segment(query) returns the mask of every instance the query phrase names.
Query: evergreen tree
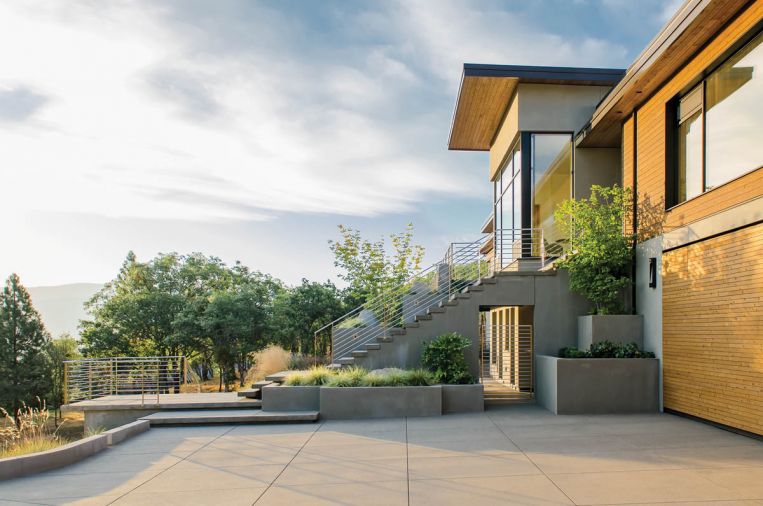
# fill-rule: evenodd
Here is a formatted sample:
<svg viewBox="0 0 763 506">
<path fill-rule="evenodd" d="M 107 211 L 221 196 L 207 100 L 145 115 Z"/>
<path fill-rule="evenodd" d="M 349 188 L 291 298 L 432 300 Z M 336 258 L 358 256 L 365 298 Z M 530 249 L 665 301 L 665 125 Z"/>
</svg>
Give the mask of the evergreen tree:
<svg viewBox="0 0 763 506">
<path fill-rule="evenodd" d="M 35 403 L 35 397 L 44 398 L 50 389 L 49 365 L 45 351 L 49 341 L 49 335 L 42 322 L 39 314 L 33 307 L 29 293 L 21 284 L 19 278 L 15 273 L 10 275 L 0 296 L 0 405 L 16 414 L 23 403 L 30 404 Z"/>
</svg>

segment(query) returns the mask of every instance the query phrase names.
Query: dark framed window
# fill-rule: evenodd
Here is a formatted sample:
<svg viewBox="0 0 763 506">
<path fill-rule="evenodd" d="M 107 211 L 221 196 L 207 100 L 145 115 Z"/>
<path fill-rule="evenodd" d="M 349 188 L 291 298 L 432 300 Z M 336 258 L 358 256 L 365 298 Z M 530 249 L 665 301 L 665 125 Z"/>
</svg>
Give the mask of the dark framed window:
<svg viewBox="0 0 763 506">
<path fill-rule="evenodd" d="M 711 72 L 695 87 L 668 104 L 668 170 L 666 181 L 667 207 L 672 207 L 763 166 L 763 143 L 760 136 L 763 130 L 763 47 L 760 43 L 763 37 L 760 32 Z"/>
</svg>

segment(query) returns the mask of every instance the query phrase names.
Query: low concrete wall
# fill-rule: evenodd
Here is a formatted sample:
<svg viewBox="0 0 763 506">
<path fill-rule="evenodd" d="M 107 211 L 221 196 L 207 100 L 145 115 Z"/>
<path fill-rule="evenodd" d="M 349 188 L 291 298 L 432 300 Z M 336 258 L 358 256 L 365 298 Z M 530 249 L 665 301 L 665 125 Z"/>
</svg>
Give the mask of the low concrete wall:
<svg viewBox="0 0 763 506">
<path fill-rule="evenodd" d="M 123 441 L 143 432 L 150 430 L 150 422 L 147 420 L 139 420 L 134 422 L 123 425 L 105 432 L 103 434 L 107 439 L 107 444 L 110 446 L 121 443 Z"/>
<path fill-rule="evenodd" d="M 108 446 L 112 446 L 143 432 L 149 430 L 151 424 L 147 421 L 137 421 L 116 428 L 103 433 L 79 440 L 50 450 L 14 457 L 0 459 L 0 481 L 34 474 L 74 464 L 103 450 Z"/>
<path fill-rule="evenodd" d="M 70 465 L 101 451 L 108 446 L 107 437 L 102 434 L 89 437 L 60 447 L 45 451 L 21 456 L 0 459 L 0 480 L 16 478 Z"/>
<path fill-rule="evenodd" d="M 480 384 L 475 384 L 471 385 L 442 385 L 442 413 L 448 413 L 480 412 L 484 411 L 484 385 Z"/>
<path fill-rule="evenodd" d="M 643 327 L 644 323 L 642 315 L 587 315 L 578 317 L 578 349 L 585 350 L 589 349 L 591 344 L 607 340 L 615 343 L 624 344 L 635 342 L 639 348 L 643 350 Z"/>
<path fill-rule="evenodd" d="M 127 408 L 121 409 L 88 410 L 84 412 L 85 431 L 95 431 L 113 429 L 136 421 L 143 417 L 157 412 L 160 409 L 142 409 Z"/>
<path fill-rule="evenodd" d="M 634 359 L 568 359 L 539 355 L 536 359 L 536 398 L 538 403 L 556 414 L 589 414 L 655 412 L 659 410 L 659 361 L 655 359 L 640 358 Z"/>
<path fill-rule="evenodd" d="M 320 407 L 320 393 L 321 387 L 317 386 L 267 386 L 262 389 L 262 405 L 261 409 L 264 411 L 318 411 Z"/>
<path fill-rule="evenodd" d="M 443 395 L 441 386 L 407 387 L 320 387 L 320 417 L 327 419 L 351 419 L 428 416 L 438 416 L 442 414 Z"/>
</svg>

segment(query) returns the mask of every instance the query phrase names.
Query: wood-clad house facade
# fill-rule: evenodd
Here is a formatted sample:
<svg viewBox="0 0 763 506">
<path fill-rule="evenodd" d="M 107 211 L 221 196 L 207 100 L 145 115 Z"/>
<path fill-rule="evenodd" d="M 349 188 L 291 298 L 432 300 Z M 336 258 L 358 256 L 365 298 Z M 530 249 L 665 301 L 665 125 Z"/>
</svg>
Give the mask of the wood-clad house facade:
<svg viewBox="0 0 763 506">
<path fill-rule="evenodd" d="M 489 151 L 489 177 L 494 187 L 490 229 L 543 227 L 547 243 L 556 240 L 548 210 L 560 197 L 586 197 L 591 184 L 617 184 L 634 189 L 638 211 L 626 228 L 636 232 L 634 288 L 629 298 L 633 311 L 644 316 L 644 345 L 661 359 L 662 408 L 752 434 L 763 435 L 763 43 L 763 0 L 687 0 L 627 70 L 466 65 L 449 139 L 449 149 Z M 547 141 L 559 155 L 541 157 L 539 145 Z"/>
</svg>

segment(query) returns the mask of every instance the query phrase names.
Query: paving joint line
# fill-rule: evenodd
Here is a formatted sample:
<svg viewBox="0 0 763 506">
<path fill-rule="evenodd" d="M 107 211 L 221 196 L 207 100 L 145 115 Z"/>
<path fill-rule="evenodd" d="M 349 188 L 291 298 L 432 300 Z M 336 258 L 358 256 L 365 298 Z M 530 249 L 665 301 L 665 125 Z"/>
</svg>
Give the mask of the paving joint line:
<svg viewBox="0 0 763 506">
<path fill-rule="evenodd" d="M 253 506 L 261 499 L 291 464 L 312 439 L 315 435 L 317 433 L 322 429 L 325 424 L 323 423 L 319 423 L 319 426 L 308 438 L 300 447 L 294 455 L 278 474 L 268 485 L 254 501 L 251 506 Z"/>
<path fill-rule="evenodd" d="M 106 506 L 109 506 L 120 500 L 137 489 L 173 468 L 205 448 L 215 441 L 233 431 L 237 426 L 234 425 L 229 429 L 211 440 L 194 451 L 182 458 L 177 462 L 162 470 L 160 472 L 121 495 L 112 501 L 108 502 Z"/>
<path fill-rule="evenodd" d="M 407 502 L 408 506 L 410 506 L 410 479 L 409 456 L 408 428 L 408 417 L 405 417 L 405 438 L 406 460 L 406 475 L 407 497 Z"/>
<path fill-rule="evenodd" d="M 565 491 L 561 489 L 558 484 L 539 467 L 525 452 L 495 421 L 489 414 L 486 414 L 488 418 L 493 424 L 522 454 L 530 462 L 535 466 L 537 470 L 557 488 L 573 505 L 577 504 Z"/>
</svg>

